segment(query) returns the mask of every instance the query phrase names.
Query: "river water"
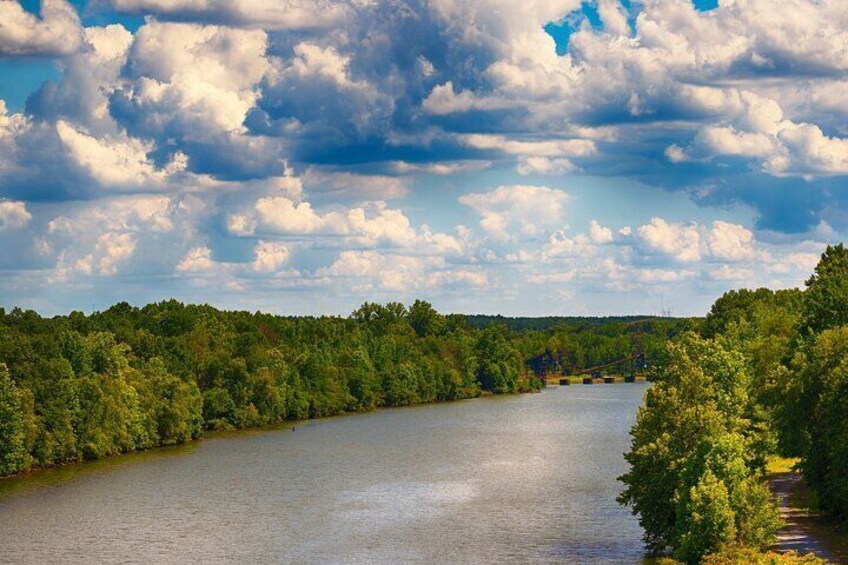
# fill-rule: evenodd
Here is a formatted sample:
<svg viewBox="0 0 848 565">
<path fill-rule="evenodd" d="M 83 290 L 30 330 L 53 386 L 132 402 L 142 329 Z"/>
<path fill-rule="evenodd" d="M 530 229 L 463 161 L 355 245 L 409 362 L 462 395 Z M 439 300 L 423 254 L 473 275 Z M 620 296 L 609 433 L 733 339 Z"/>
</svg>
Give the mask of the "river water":
<svg viewBox="0 0 848 565">
<path fill-rule="evenodd" d="M 627 468 L 622 456 L 629 444 L 628 432 L 647 385 L 637 384 L 553 387 L 539 394 L 492 398 L 388 410 L 297 424 L 278 429 L 217 436 L 193 445 L 62 468 L 0 482 L 0 563 L 444 563 L 499 564 L 530 563 L 615 564 L 642 563 L 641 531 L 634 517 L 614 501 L 622 486 L 615 479 Z"/>
</svg>

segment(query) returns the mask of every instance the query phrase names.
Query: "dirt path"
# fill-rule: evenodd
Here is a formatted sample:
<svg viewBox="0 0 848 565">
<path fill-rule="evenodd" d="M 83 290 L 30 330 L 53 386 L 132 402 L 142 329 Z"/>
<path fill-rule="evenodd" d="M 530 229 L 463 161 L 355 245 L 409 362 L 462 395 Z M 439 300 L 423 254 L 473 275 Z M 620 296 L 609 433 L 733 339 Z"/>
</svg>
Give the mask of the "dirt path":
<svg viewBox="0 0 848 565">
<path fill-rule="evenodd" d="M 812 552 L 835 563 L 848 564 L 848 545 L 845 534 L 837 531 L 818 514 L 801 507 L 795 501 L 802 496 L 806 487 L 800 473 L 789 472 L 776 474 L 769 478 L 769 486 L 778 499 L 780 513 L 786 524 L 779 533 L 775 549 L 779 551 L 797 551 L 800 555 Z"/>
</svg>

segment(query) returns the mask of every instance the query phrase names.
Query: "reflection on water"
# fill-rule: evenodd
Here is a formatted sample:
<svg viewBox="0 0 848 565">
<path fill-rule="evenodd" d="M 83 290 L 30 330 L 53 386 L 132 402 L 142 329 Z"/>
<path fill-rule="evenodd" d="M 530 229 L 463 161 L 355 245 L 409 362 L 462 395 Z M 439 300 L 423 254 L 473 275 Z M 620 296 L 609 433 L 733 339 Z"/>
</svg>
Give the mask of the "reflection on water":
<svg viewBox="0 0 848 565">
<path fill-rule="evenodd" d="M 628 431 L 647 385 L 620 385 L 552 388 L 540 394 L 399 409 L 312 422 L 292 428 L 218 436 L 193 445 L 62 468 L 0 483 L 0 562 L 17 563 L 187 563 L 563 563 L 586 564 L 642 563 L 641 532 L 634 518 L 614 501 L 621 488 L 615 478 L 626 469 L 622 456 L 629 443 Z"/>
</svg>

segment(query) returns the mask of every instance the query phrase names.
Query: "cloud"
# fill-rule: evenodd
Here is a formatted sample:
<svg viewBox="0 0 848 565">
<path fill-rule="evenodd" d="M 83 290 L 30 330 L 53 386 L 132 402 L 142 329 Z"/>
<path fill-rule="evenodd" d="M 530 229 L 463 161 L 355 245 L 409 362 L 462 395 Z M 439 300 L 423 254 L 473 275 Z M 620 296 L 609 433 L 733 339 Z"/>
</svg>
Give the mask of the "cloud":
<svg viewBox="0 0 848 565">
<path fill-rule="evenodd" d="M 732 126 L 706 126 L 699 131 L 690 145 L 685 149 L 673 144 L 666 149 L 665 155 L 670 161 L 677 163 L 692 160 L 708 160 L 723 156 L 739 157 L 760 160 L 763 171 L 776 176 L 802 176 L 808 178 L 824 175 L 837 175 L 848 174 L 848 139 L 826 136 L 817 125 L 806 123 L 795 123 L 788 119 L 777 122 L 759 124 L 768 133 L 739 131 Z"/>
<path fill-rule="evenodd" d="M 100 236 L 96 245 L 94 254 L 89 256 L 100 274 L 107 275 L 112 275 L 116 273 L 118 264 L 130 256 L 135 251 L 136 245 L 132 235 L 125 233 L 108 233 Z"/>
<path fill-rule="evenodd" d="M 708 127 L 701 130 L 690 147 L 684 150 L 675 145 L 670 146 L 665 153 L 673 162 L 679 162 L 687 160 L 710 159 L 716 156 L 731 156 L 768 158 L 775 150 L 777 146 L 774 140 L 765 134 L 755 133 L 739 132 L 731 127 Z"/>
<path fill-rule="evenodd" d="M 329 267 L 320 270 L 317 275 L 337 279 L 348 279 L 352 281 L 353 290 L 361 292 L 376 289 L 381 289 L 399 292 L 410 291 L 420 287 L 427 267 L 442 263 L 436 260 L 412 256 L 385 255 L 376 251 L 354 251 L 348 250 L 340 253 L 338 257 Z"/>
<path fill-rule="evenodd" d="M 290 251 L 286 245 L 278 242 L 270 242 L 260 241 L 255 248 L 255 258 L 252 265 L 253 270 L 260 273 L 271 273 L 277 271 L 282 265 L 286 263 L 290 256 Z"/>
<path fill-rule="evenodd" d="M 343 217 L 337 214 L 320 215 L 313 210 L 311 204 L 307 202 L 296 203 L 285 197 L 265 197 L 256 202 L 254 220 L 242 215 L 230 216 L 228 223 L 230 231 L 239 235 L 253 233 L 257 223 L 272 232 L 284 234 L 308 234 L 321 232 L 334 233 L 340 233 L 344 230 Z"/>
<path fill-rule="evenodd" d="M 427 286 L 431 288 L 454 288 L 465 289 L 472 288 L 483 289 L 488 288 L 492 285 L 489 277 L 485 272 L 464 270 L 445 270 L 431 273 L 427 279 Z"/>
<path fill-rule="evenodd" d="M 20 229 L 26 226 L 32 218 L 32 214 L 28 211 L 24 202 L 5 200 L 0 200 L 0 231 L 15 230 Z"/>
<path fill-rule="evenodd" d="M 831 137 L 826 136 L 818 126 L 810 124 L 793 124 L 780 131 L 778 137 L 784 147 L 784 153 L 773 158 L 767 163 L 766 169 L 776 174 L 790 174 L 807 176 L 812 175 L 841 175 L 848 174 L 848 139 Z"/>
<path fill-rule="evenodd" d="M 431 250 L 442 252 L 462 249 L 461 243 L 450 235 L 432 232 L 424 226 L 419 234 L 408 218 L 401 210 L 391 208 L 383 201 L 368 202 L 345 210 L 337 209 L 324 212 L 316 211 L 309 202 L 295 202 L 285 196 L 259 198 L 252 209 L 227 216 L 227 228 L 230 233 L 239 236 L 254 235 L 323 236 L 328 245 L 353 245 L 369 247 L 385 246 L 415 249 L 420 252 Z"/>
<path fill-rule="evenodd" d="M 259 102 L 264 130 L 273 135 L 290 136 L 293 132 L 324 152 L 328 146 L 343 146 L 371 135 L 384 136 L 391 123 L 391 117 L 395 109 L 395 96 L 381 88 L 379 80 L 370 81 L 354 68 L 352 55 L 333 45 L 311 41 L 303 41 L 292 46 L 290 52 L 271 59 L 272 67 L 265 77 L 261 86 L 262 96 Z M 394 85 L 386 85 L 388 90 L 395 90 Z"/>
<path fill-rule="evenodd" d="M 321 269 L 317 272 L 318 276 L 337 281 L 346 281 L 345 286 L 355 293 L 365 293 L 379 290 L 406 294 L 418 291 L 432 292 L 436 290 L 476 289 L 491 288 L 491 280 L 485 272 L 479 270 L 446 268 L 445 263 L 441 258 L 396 254 L 388 254 L 377 251 L 343 251 L 330 266 Z"/>
<path fill-rule="evenodd" d="M 132 116 L 136 122 L 133 126 L 149 133 L 158 132 L 196 136 L 208 133 L 239 130 L 248 112 L 256 102 L 258 95 L 255 88 L 270 67 L 266 59 L 267 35 L 263 30 L 239 30 L 213 26 L 151 21 L 138 30 L 128 56 L 127 67 L 130 81 L 117 93 L 114 103 L 120 103 L 124 120 Z"/>
<path fill-rule="evenodd" d="M 479 98 L 470 91 L 455 92 L 453 81 L 448 81 L 443 84 L 436 85 L 422 103 L 422 108 L 425 112 L 438 116 L 467 112 L 474 110 L 483 110 L 487 111 L 507 108 L 512 105 L 509 101 L 490 98 Z"/>
<path fill-rule="evenodd" d="M 547 157 L 522 157 L 519 161 L 517 168 L 517 172 L 522 175 L 538 174 L 553 175 L 563 175 L 574 172 L 578 169 L 571 160 L 563 158 L 552 159 Z"/>
<path fill-rule="evenodd" d="M 590 237 L 585 234 L 578 234 L 573 237 L 568 237 L 568 229 L 559 229 L 549 236 L 547 244 L 543 251 L 545 259 L 549 260 L 553 258 L 584 256 L 594 255 L 594 251 L 592 248 L 593 243 Z"/>
<path fill-rule="evenodd" d="M 533 235 L 541 233 L 544 227 L 561 221 L 565 204 L 570 198 L 565 192 L 544 186 L 520 185 L 501 186 L 490 192 L 468 194 L 460 197 L 459 202 L 473 209 L 482 216 L 480 226 L 489 236 L 499 240 L 507 240 L 511 239 L 510 228 L 516 224 L 523 235 Z"/>
<path fill-rule="evenodd" d="M 611 229 L 602 226 L 595 220 L 590 221 L 589 237 L 594 243 L 599 244 L 609 243 L 613 241 L 614 237 Z"/>
<path fill-rule="evenodd" d="M 619 0 L 598 0 L 598 10 L 599 16 L 603 24 L 604 31 L 611 34 L 622 36 L 628 36 L 630 33 L 630 26 L 627 20 L 627 16 Z"/>
<path fill-rule="evenodd" d="M 700 233 L 697 226 L 678 223 L 671 223 L 661 218 L 651 218 L 650 223 L 639 227 L 636 231 L 640 239 L 648 250 L 662 253 L 682 262 L 692 262 L 700 260 L 701 256 L 700 249 Z"/>
<path fill-rule="evenodd" d="M 583 157 L 595 154 L 597 145 L 591 140 L 577 139 L 555 140 L 546 140 L 542 141 L 509 139 L 504 136 L 484 134 L 467 134 L 459 136 L 459 142 L 476 149 L 498 151 L 514 155 L 548 157 L 566 156 L 573 157 Z"/>
<path fill-rule="evenodd" d="M 348 172 L 332 172 L 309 168 L 302 178 L 313 192 L 324 191 L 330 192 L 335 198 L 378 199 L 383 200 L 399 198 L 409 194 L 411 183 L 411 178 L 391 176 L 356 174 Z"/>
<path fill-rule="evenodd" d="M 421 174 L 445 176 L 468 172 L 474 172 L 489 168 L 493 162 L 486 160 L 463 160 L 461 161 L 427 162 L 428 163 L 414 163 L 403 161 L 396 161 L 389 163 L 390 169 L 399 174 L 405 175 L 414 174 Z M 396 179 L 406 184 L 408 184 L 408 179 Z"/>
<path fill-rule="evenodd" d="M 64 119 L 81 125 L 98 134 L 116 134 L 117 130 L 109 108 L 109 97 L 121 83 L 120 75 L 134 36 L 119 23 L 102 27 L 95 26 L 84 28 L 82 47 L 72 54 L 63 58 L 60 64 L 63 70 L 61 78 L 57 83 L 47 81 L 27 99 L 26 112 L 42 120 Z"/>
<path fill-rule="evenodd" d="M 67 282 L 77 277 L 111 276 L 119 273 L 169 274 L 185 248 L 185 243 L 196 236 L 198 218 L 204 214 L 204 206 L 194 197 L 171 197 L 163 195 L 127 196 L 122 195 L 106 200 L 42 207 L 43 214 L 35 219 L 33 227 L 36 231 L 37 252 L 45 261 L 53 263 L 50 279 Z"/>
<path fill-rule="evenodd" d="M 847 13 L 838 0 L 790 0 L 777 11 L 769 0 L 737 0 L 700 12 L 687 0 L 595 1 L 601 25 L 586 20 L 581 0 L 337 0 L 266 2 L 247 0 L 110 0 L 120 16 L 101 3 L 89 7 L 85 19 L 110 25 L 82 27 L 75 8 L 66 2 L 45 1 L 39 18 L 12 2 L 0 2 L 0 55 L 50 57 L 60 75 L 43 83 L 25 102 L 0 103 L 0 241 L 4 248 L 0 286 L 11 301 L 47 295 L 19 274 L 42 268 L 60 289 L 80 288 L 99 295 L 154 275 L 166 282 L 133 291 L 155 300 L 157 291 L 218 299 L 236 292 L 321 292 L 326 308 L 348 309 L 350 296 L 430 292 L 445 297 L 480 291 L 481 307 L 531 309 L 545 302 L 576 312 L 588 303 L 627 309 L 649 306 L 654 289 L 675 288 L 674 294 L 698 306 L 738 283 L 788 285 L 801 283 L 824 243 L 839 240 L 848 223 L 841 183 L 848 170 L 845 89 Z M 457 300 L 445 304 L 457 308 L 478 307 Z M 535 285 L 532 297 L 521 291 L 529 280 Z M 567 177 L 571 202 L 558 177 Z"/>
<path fill-rule="evenodd" d="M 180 154 L 165 168 L 158 170 L 146 155 L 152 150 L 152 146 L 139 140 L 124 136 L 109 139 L 104 137 L 97 138 L 76 129 L 67 122 L 60 120 L 56 125 L 58 135 L 71 161 L 94 180 L 106 187 L 139 186 L 150 186 L 155 187 L 165 182 L 169 175 L 184 170 L 185 166 L 184 156 Z"/>
<path fill-rule="evenodd" d="M 66 281 L 74 275 L 98 276 L 112 276 L 116 274 L 121 264 L 131 257 L 136 249 L 136 240 L 131 233 L 107 232 L 98 236 L 93 251 L 80 257 L 75 257 L 67 251 L 60 253 L 52 279 L 58 281 Z"/>
<path fill-rule="evenodd" d="M 351 79 L 349 72 L 350 57 L 340 55 L 334 47 L 322 47 L 314 43 L 302 42 L 294 46 L 294 56 L 289 67 L 282 72 L 291 73 L 301 78 L 317 77 L 331 82 L 341 89 L 351 89 L 368 88 L 367 84 L 357 82 Z"/>
<path fill-rule="evenodd" d="M 318 0 L 286 0 L 270 3 L 264 0 L 111 0 L 117 10 L 131 13 L 146 14 L 152 13 L 162 18 L 169 18 L 198 21 L 239 27 L 241 26 L 280 30 L 291 30 L 321 28 L 343 23 L 356 2 Z"/>
<path fill-rule="evenodd" d="M 727 264 L 708 269 L 708 274 L 711 279 L 719 281 L 729 281 L 737 283 L 744 281 L 750 281 L 756 278 L 754 270 L 750 268 L 736 267 Z"/>
<path fill-rule="evenodd" d="M 82 45 L 82 29 L 76 9 L 65 0 L 41 0 L 41 15 L 37 16 L 26 11 L 21 4 L 13 0 L 0 1 L 0 55 L 11 56 L 60 56 L 75 53 Z"/>
<path fill-rule="evenodd" d="M 758 259 L 762 255 L 756 251 L 754 245 L 754 234 L 745 227 L 716 219 L 712 224 L 712 229 L 708 232 L 706 240 L 710 255 L 716 259 L 732 261 L 751 260 Z"/>
<path fill-rule="evenodd" d="M 176 272 L 193 273 L 206 272 L 210 271 L 214 268 L 215 264 L 212 258 L 212 253 L 210 248 L 204 246 L 200 247 L 195 247 L 189 250 L 189 251 L 176 266 Z"/>
<path fill-rule="evenodd" d="M 821 258 L 821 253 L 811 252 L 805 252 L 790 252 L 785 254 L 776 262 L 771 265 L 771 270 L 776 273 L 785 274 L 795 271 L 799 271 L 803 273 L 811 273 Z"/>
</svg>

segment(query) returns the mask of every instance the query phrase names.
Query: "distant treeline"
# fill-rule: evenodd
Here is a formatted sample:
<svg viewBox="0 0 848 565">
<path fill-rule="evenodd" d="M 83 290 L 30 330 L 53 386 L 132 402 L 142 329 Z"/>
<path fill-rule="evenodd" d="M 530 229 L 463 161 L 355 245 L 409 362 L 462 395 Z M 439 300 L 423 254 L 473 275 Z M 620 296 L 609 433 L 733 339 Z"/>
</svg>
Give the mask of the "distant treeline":
<svg viewBox="0 0 848 565">
<path fill-rule="evenodd" d="M 502 324 L 476 330 L 463 315 L 441 315 L 421 300 L 408 307 L 397 303 L 364 305 L 347 317 L 288 317 L 261 313 L 222 311 L 207 305 L 187 305 L 171 300 L 138 308 L 123 302 L 91 316 L 78 312 L 46 319 L 32 311 L 0 309 L 0 476 L 38 467 L 189 441 L 200 436 L 204 430 L 241 428 L 392 406 L 470 398 L 486 392 L 509 393 L 536 390 L 543 384 L 538 376 L 611 361 L 628 355 L 636 348 L 659 352 L 667 339 L 685 327 L 681 321 L 657 320 L 638 326 L 619 321 L 574 326 L 560 325 L 546 331 L 512 331 Z"/>
<path fill-rule="evenodd" d="M 653 316 L 613 316 L 599 317 L 565 316 L 519 317 L 511 317 L 499 315 L 490 315 L 474 314 L 465 316 L 470 326 L 476 329 L 483 329 L 488 327 L 501 325 L 518 332 L 531 331 L 545 331 L 558 328 L 567 328 L 577 330 L 584 330 L 603 326 L 632 324 L 643 321 L 667 322 L 672 324 L 687 323 L 690 319 Z"/>
<path fill-rule="evenodd" d="M 687 332 L 671 343 L 652 374 L 655 385 L 649 391 L 632 432 L 632 448 L 626 457 L 632 468 L 622 478 L 626 488 L 620 499 L 639 515 L 648 548 L 658 553 L 669 552 L 686 564 L 823 563 L 819 559 L 756 554 L 769 547 L 782 523 L 764 482 L 766 460 L 774 455 L 799 458 L 804 478 L 817 495 L 820 507 L 837 521 L 848 521 L 848 250 L 840 245 L 828 247 L 804 289 L 774 291 L 767 289 L 730 291 L 716 301 L 697 332 Z"/>
</svg>

